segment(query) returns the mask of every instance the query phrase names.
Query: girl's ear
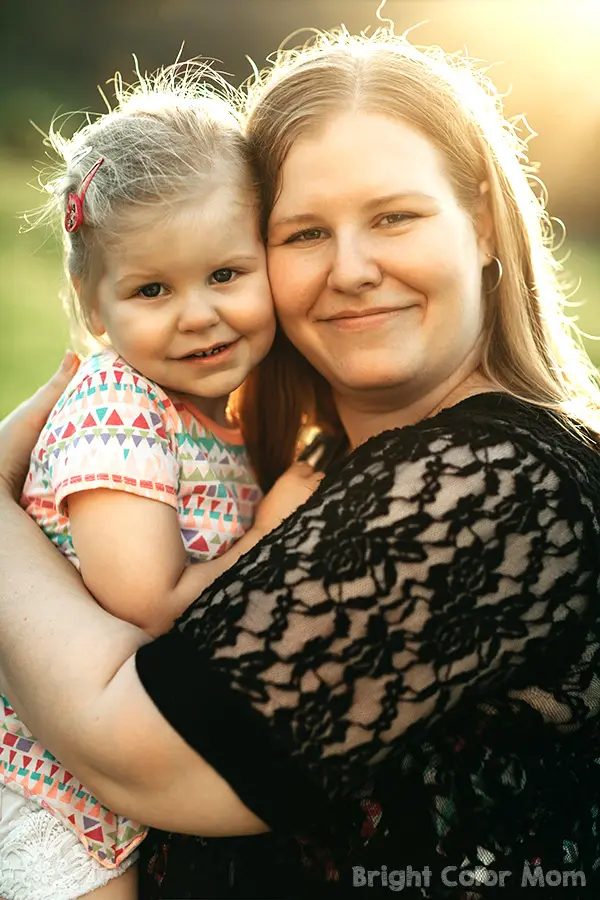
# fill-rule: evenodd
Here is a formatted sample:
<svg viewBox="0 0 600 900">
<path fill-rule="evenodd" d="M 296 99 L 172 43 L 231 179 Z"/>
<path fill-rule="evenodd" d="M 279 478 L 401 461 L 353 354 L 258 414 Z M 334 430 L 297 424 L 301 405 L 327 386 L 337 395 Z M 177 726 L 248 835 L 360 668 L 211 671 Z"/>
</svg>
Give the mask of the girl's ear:
<svg viewBox="0 0 600 900">
<path fill-rule="evenodd" d="M 89 320 L 92 327 L 93 334 L 95 337 L 99 337 L 104 334 L 106 330 L 102 323 L 99 312 L 96 305 L 91 310 L 89 316 Z"/>
<path fill-rule="evenodd" d="M 485 180 L 480 186 L 480 197 L 475 216 L 475 226 L 478 238 L 479 249 L 483 257 L 487 260 L 495 255 L 495 247 L 494 224 L 491 206 L 491 201 L 489 183 Z"/>
<path fill-rule="evenodd" d="M 73 289 L 77 295 L 81 309 L 89 311 L 85 317 L 89 323 L 94 337 L 100 337 L 106 330 L 102 322 L 99 311 L 97 298 L 93 290 L 88 286 L 83 284 L 80 280 L 71 275 L 71 281 Z"/>
</svg>

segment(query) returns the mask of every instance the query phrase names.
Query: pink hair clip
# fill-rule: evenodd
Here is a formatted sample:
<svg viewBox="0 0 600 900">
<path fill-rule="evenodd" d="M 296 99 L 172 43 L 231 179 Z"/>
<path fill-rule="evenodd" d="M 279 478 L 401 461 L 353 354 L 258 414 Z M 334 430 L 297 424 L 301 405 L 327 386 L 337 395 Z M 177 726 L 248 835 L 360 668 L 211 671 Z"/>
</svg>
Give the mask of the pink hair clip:
<svg viewBox="0 0 600 900">
<path fill-rule="evenodd" d="M 104 157 L 100 157 L 97 161 L 86 174 L 82 180 L 79 193 L 69 193 L 67 200 L 66 211 L 64 222 L 65 230 L 69 233 L 75 233 L 84 223 L 83 204 L 86 192 L 93 178 L 104 161 Z"/>
</svg>

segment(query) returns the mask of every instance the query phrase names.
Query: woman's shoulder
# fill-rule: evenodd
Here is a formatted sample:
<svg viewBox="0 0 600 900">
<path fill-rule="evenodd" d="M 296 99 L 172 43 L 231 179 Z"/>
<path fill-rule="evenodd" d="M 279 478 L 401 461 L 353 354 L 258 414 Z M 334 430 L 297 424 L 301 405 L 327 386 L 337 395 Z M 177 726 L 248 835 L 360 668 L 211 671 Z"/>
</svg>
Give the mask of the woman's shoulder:
<svg viewBox="0 0 600 900">
<path fill-rule="evenodd" d="M 386 431 L 369 439 L 328 473 L 338 478 L 344 485 L 349 500 L 367 479 L 373 495 L 404 495 L 411 492 L 459 498 L 464 493 L 473 493 L 475 483 L 484 495 L 512 490 L 521 494 L 527 485 L 562 496 L 569 495 L 578 506 L 583 503 L 596 510 L 596 517 L 600 520 L 600 453 L 592 435 L 583 435 L 575 426 L 560 420 L 554 413 L 498 392 L 490 392 L 469 397 L 429 418 L 413 425 Z"/>
<path fill-rule="evenodd" d="M 499 392 L 488 392 L 471 396 L 416 424 L 383 432 L 363 444 L 349 457 L 349 461 L 361 455 L 386 456 L 393 463 L 438 455 L 452 447 L 458 452 L 462 446 L 473 450 L 504 446 L 528 451 L 537 456 L 555 460 L 557 464 L 576 466 L 579 460 L 600 468 L 600 437 L 584 430 L 549 410 Z"/>
</svg>

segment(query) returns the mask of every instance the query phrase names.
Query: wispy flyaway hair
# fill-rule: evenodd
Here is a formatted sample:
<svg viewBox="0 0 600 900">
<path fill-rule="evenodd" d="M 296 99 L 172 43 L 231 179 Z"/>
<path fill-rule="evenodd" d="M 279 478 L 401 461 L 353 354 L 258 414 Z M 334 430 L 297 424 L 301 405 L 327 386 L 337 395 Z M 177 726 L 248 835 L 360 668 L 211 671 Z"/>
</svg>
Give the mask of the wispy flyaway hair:
<svg viewBox="0 0 600 900">
<path fill-rule="evenodd" d="M 135 208 L 162 205 L 168 207 L 202 197 L 215 181 L 232 180 L 249 188 L 252 181 L 238 115 L 232 102 L 233 90 L 207 63 L 187 62 L 162 69 L 150 75 L 140 75 L 134 85 L 125 85 L 118 73 L 113 80 L 114 102 L 103 115 L 86 115 L 84 125 L 73 135 L 66 138 L 64 133 L 72 118 L 62 117 L 52 123 L 46 142 L 58 161 L 52 169 L 43 173 L 40 180 L 49 194 L 48 203 L 28 219 L 31 225 L 54 222 L 62 231 L 69 309 L 76 324 L 91 330 L 86 291 L 80 289 L 78 297 L 72 286 L 73 280 L 83 286 L 93 280 L 100 264 L 100 251 L 126 227 L 128 217 Z M 85 175 L 100 157 L 104 160 L 87 187 L 83 209 L 84 225 L 70 235 L 63 226 L 68 195 L 79 191 Z"/>
</svg>

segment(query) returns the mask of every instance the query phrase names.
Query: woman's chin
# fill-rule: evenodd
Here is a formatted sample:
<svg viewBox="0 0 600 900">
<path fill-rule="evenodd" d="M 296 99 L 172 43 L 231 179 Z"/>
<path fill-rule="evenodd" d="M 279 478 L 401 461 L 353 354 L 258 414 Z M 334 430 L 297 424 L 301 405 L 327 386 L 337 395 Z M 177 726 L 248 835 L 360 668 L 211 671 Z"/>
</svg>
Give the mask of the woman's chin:
<svg viewBox="0 0 600 900">
<path fill-rule="evenodd" d="M 405 360 L 401 367 L 397 359 L 387 364 L 381 357 L 377 360 L 373 360 L 371 365 L 365 366 L 363 360 L 361 366 L 351 367 L 347 365 L 339 367 L 338 371 L 329 373 L 327 377 L 340 394 L 358 393 L 387 394 L 396 390 L 401 392 L 413 382 L 419 380 L 419 374 L 423 367 L 416 364 L 407 365 Z"/>
</svg>

